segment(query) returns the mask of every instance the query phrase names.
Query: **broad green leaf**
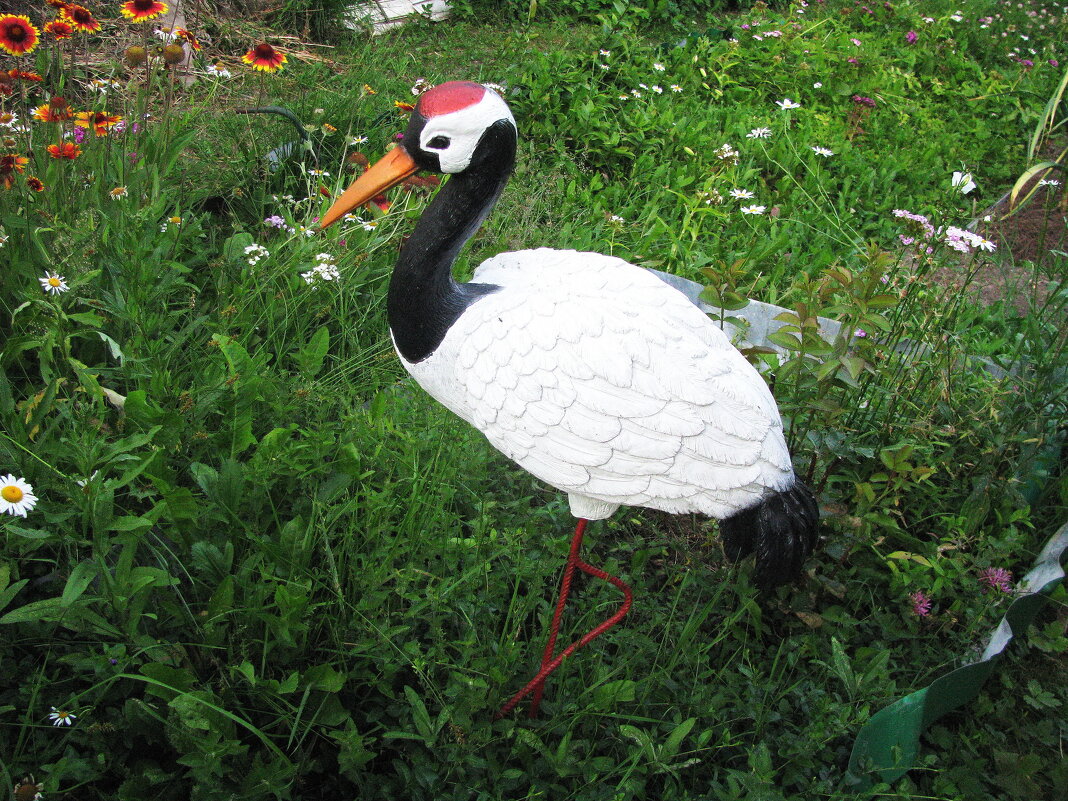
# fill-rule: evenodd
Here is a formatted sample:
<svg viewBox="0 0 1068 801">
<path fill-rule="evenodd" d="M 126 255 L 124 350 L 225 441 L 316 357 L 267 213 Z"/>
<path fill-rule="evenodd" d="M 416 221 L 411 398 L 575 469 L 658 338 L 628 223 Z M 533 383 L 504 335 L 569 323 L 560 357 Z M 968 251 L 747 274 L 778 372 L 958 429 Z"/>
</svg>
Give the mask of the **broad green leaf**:
<svg viewBox="0 0 1068 801">
<path fill-rule="evenodd" d="M 67 581 L 61 596 L 60 602 L 62 606 L 68 607 L 72 604 L 82 595 L 89 585 L 96 577 L 98 573 L 98 565 L 90 561 L 83 561 L 78 564 L 71 573 Z"/>
</svg>

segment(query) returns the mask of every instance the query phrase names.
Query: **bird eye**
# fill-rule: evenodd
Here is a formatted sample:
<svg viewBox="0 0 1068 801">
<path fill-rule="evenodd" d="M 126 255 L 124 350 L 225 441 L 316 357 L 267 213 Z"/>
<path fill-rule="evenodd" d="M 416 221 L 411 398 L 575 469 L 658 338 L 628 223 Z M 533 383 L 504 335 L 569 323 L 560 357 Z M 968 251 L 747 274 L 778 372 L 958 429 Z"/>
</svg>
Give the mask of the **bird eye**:
<svg viewBox="0 0 1068 801">
<path fill-rule="evenodd" d="M 427 148 L 437 150 L 441 150 L 447 148 L 450 144 L 450 140 L 448 137 L 441 135 L 437 135 L 428 141 L 426 145 Z"/>
</svg>

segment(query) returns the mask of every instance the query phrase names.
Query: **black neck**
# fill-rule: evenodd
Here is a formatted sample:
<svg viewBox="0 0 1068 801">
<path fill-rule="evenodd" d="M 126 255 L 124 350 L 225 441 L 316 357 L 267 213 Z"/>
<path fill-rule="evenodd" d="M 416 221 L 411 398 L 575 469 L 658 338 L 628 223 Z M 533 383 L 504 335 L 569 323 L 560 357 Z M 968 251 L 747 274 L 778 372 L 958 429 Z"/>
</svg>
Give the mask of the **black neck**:
<svg viewBox="0 0 1068 801">
<path fill-rule="evenodd" d="M 419 362 L 433 353 L 451 326 L 468 307 L 483 295 L 496 289 L 491 285 L 471 283 L 459 284 L 453 279 L 451 268 L 461 248 L 474 234 L 492 209 L 508 181 L 515 159 L 516 136 L 514 126 L 502 120 L 486 130 L 469 168 L 450 177 L 421 216 L 413 233 L 404 245 L 390 282 L 387 303 L 389 325 L 399 352 L 409 363 Z"/>
</svg>

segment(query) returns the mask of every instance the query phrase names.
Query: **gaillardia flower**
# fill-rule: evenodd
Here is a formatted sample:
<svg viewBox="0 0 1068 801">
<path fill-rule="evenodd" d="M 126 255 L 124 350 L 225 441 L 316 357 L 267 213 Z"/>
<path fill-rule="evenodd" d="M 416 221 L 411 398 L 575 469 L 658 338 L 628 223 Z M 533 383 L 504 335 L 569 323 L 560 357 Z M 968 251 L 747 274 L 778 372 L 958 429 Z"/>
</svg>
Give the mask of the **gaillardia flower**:
<svg viewBox="0 0 1068 801">
<path fill-rule="evenodd" d="M 72 38 L 74 31 L 73 26 L 65 20 L 58 18 L 57 19 L 46 23 L 43 30 L 57 41 Z"/>
<path fill-rule="evenodd" d="M 27 157 L 20 156 L 16 153 L 8 153 L 0 156 L 0 184 L 5 189 L 11 189 L 15 181 L 15 175 L 23 172 L 29 160 Z"/>
<path fill-rule="evenodd" d="M 170 9 L 166 4 L 157 0 L 128 0 L 122 4 L 120 10 L 122 15 L 128 19 L 135 22 L 139 22 L 153 19 L 166 13 Z"/>
<path fill-rule="evenodd" d="M 32 116 L 39 121 L 48 122 L 62 122 L 71 119 L 74 114 L 73 109 L 69 106 L 64 98 L 59 96 L 55 96 L 45 103 L 35 109 Z"/>
<path fill-rule="evenodd" d="M 26 179 L 26 183 L 28 188 L 36 192 L 40 192 L 44 191 L 45 187 L 44 183 L 37 176 L 28 176 Z"/>
<path fill-rule="evenodd" d="M 97 136 L 104 136 L 108 134 L 110 128 L 121 121 L 123 117 L 116 115 L 110 115 L 105 111 L 96 112 L 89 111 L 85 112 L 80 112 L 75 115 L 75 126 L 82 128 L 92 128 Z"/>
<path fill-rule="evenodd" d="M 25 55 L 33 51 L 38 43 L 38 30 L 30 21 L 28 17 L 20 15 L 5 15 L 0 18 L 0 48 L 12 55 L 18 56 Z"/>
<path fill-rule="evenodd" d="M 73 160 L 80 156 L 82 151 L 78 145 L 72 142 L 66 142 L 61 144 L 54 144 L 48 145 L 46 149 L 50 156 L 57 159 Z"/>
<path fill-rule="evenodd" d="M 286 56 L 267 43 L 260 43 L 242 56 L 242 61 L 253 66 L 256 71 L 271 72 L 279 71 L 287 61 Z"/>
<path fill-rule="evenodd" d="M 82 6 L 74 4 L 64 6 L 60 13 L 62 19 L 70 24 L 76 31 L 84 33 L 93 33 L 99 31 L 101 27 L 99 23 L 88 9 Z"/>
</svg>

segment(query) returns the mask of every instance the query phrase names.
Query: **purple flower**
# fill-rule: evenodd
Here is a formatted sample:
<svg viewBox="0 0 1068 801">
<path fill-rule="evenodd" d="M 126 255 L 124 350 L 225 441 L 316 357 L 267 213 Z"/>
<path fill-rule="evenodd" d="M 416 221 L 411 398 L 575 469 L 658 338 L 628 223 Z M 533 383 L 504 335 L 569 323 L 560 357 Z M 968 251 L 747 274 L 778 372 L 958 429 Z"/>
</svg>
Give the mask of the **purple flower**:
<svg viewBox="0 0 1068 801">
<path fill-rule="evenodd" d="M 1011 593 L 1013 589 L 1011 572 L 1003 568 L 987 568 L 979 572 L 979 577 L 980 583 L 990 590 L 995 590 L 1005 593 Z"/>
<path fill-rule="evenodd" d="M 865 105 L 873 108 L 876 106 L 876 102 L 873 98 L 857 95 L 852 96 L 852 101 L 856 104 L 861 105 Z"/>
<path fill-rule="evenodd" d="M 853 45 L 857 47 L 861 47 L 862 43 L 859 39 L 855 38 L 851 38 L 850 41 Z"/>
<path fill-rule="evenodd" d="M 932 603 L 929 597 L 923 591 L 915 591 L 908 596 L 912 604 L 912 612 L 919 617 L 925 617 L 929 616 L 932 607 Z"/>
<path fill-rule="evenodd" d="M 906 33 L 905 38 L 907 43 L 911 45 L 915 43 L 918 39 L 918 35 L 915 31 L 911 30 Z"/>
<path fill-rule="evenodd" d="M 80 127 L 76 127 L 73 136 L 76 144 L 81 144 L 84 142 L 86 135 L 86 129 Z"/>
<path fill-rule="evenodd" d="M 861 328 L 856 328 L 854 335 L 859 338 L 863 338 L 868 336 L 867 332 Z"/>
<path fill-rule="evenodd" d="M 264 224 L 270 225 L 277 228 L 281 228 L 285 226 L 285 219 L 278 215 L 272 215 L 264 220 Z"/>
<path fill-rule="evenodd" d="M 859 64 L 859 60 L 855 58 L 851 57 L 847 59 L 847 63 L 854 64 Z"/>
<path fill-rule="evenodd" d="M 1049 59 L 1048 64 L 1054 67 L 1055 67 L 1059 66 L 1059 62 L 1055 59 Z"/>
</svg>

